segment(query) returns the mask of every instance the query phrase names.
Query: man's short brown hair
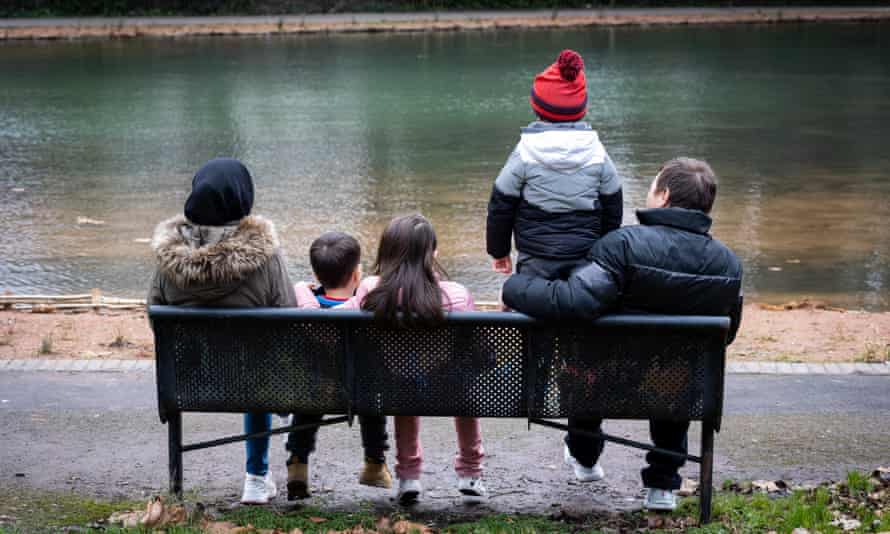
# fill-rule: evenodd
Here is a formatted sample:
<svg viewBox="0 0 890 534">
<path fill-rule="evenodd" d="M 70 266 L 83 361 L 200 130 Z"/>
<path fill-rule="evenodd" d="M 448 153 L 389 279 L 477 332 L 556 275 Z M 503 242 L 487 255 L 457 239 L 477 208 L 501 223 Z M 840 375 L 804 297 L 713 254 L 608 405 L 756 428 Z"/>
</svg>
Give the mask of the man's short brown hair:
<svg viewBox="0 0 890 534">
<path fill-rule="evenodd" d="M 679 157 L 666 162 L 662 167 L 656 180 L 655 191 L 661 193 L 666 189 L 669 191 L 668 206 L 699 210 L 710 214 L 716 195 L 716 178 L 710 166 L 704 161 L 683 157 Z"/>
</svg>

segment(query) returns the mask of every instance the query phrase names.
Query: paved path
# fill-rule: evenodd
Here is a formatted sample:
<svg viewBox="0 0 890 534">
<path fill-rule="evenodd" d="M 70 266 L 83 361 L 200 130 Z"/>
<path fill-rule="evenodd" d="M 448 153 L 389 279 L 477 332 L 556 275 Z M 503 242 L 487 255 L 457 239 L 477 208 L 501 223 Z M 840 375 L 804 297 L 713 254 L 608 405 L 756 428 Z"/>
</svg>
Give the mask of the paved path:
<svg viewBox="0 0 890 534">
<path fill-rule="evenodd" d="M 166 429 L 157 419 L 153 375 L 147 372 L 79 373 L 6 371 L 0 375 L 0 495 L 23 488 L 54 491 L 73 491 L 94 496 L 139 498 L 165 490 L 166 484 Z M 727 380 L 725 425 L 717 440 L 716 479 L 781 478 L 801 483 L 840 478 L 850 469 L 870 470 L 890 462 L 890 377 L 853 375 L 835 376 L 796 375 L 780 376 L 731 375 Z M 523 420 L 483 420 L 486 455 L 486 481 L 493 498 L 483 507 L 458 507 L 450 464 L 454 446 L 453 430 L 448 419 L 425 419 L 422 433 L 427 455 L 423 481 L 428 491 L 417 512 L 451 515 L 509 512 L 578 514 L 598 509 L 630 508 L 640 505 L 638 471 L 643 461 L 641 452 L 609 444 L 602 461 L 607 473 L 607 482 L 584 485 L 576 484 L 561 463 L 561 434 L 535 426 L 530 432 Z M 344 426 L 323 429 L 312 467 L 312 485 L 316 491 L 314 503 L 333 508 L 354 508 L 363 502 L 383 511 L 393 508 L 389 492 L 362 487 L 354 482 L 360 462 L 358 431 Z M 229 503 L 237 498 L 242 476 L 243 448 L 238 444 L 185 454 L 185 487 L 209 501 Z M 187 414 L 184 423 L 185 441 L 191 442 L 240 432 L 240 416 L 229 414 Z M 646 440 L 644 422 L 608 422 L 607 430 L 617 435 Z M 285 455 L 279 438 L 275 438 L 271 461 L 275 478 L 283 484 Z M 693 425 L 692 450 L 697 450 L 697 425 Z M 696 477 L 696 467 L 687 467 L 684 474 Z"/>
</svg>

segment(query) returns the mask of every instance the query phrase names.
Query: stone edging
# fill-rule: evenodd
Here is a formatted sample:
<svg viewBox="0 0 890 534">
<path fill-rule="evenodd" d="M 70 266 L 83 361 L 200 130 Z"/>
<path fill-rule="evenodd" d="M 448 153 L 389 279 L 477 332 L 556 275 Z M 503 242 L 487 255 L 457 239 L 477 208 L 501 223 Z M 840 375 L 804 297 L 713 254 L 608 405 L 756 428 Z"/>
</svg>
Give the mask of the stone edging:
<svg viewBox="0 0 890 534">
<path fill-rule="evenodd" d="M 738 362 L 734 361 L 727 364 L 727 374 L 791 375 L 877 375 L 890 376 L 890 362 L 882 363 L 797 363 L 754 361 L 748 362 Z M 7 371 L 85 372 L 149 372 L 154 370 L 154 360 L 75 359 L 60 360 L 46 359 L 0 359 L 0 372 Z"/>
<path fill-rule="evenodd" d="M 773 7 L 565 9 L 548 10 L 462 11 L 391 13 L 351 13 L 306 15 L 191 17 L 102 17 L 34 19 L 0 19 L 0 40 L 27 39 L 116 38 L 141 37 L 174 37 L 190 35 L 258 35 L 401 32 L 510 29 L 515 28 L 564 28 L 575 27 L 680 24 L 684 25 L 840 21 L 877 21 L 890 19 L 890 11 L 885 7 L 778 7 Z"/>
</svg>

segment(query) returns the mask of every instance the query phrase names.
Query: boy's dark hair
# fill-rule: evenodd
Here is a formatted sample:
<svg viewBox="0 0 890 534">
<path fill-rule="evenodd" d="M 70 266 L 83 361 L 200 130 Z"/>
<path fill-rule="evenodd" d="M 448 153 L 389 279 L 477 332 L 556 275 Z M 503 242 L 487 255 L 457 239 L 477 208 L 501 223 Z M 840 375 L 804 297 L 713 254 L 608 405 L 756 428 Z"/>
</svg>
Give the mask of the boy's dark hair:
<svg viewBox="0 0 890 534">
<path fill-rule="evenodd" d="M 327 232 L 314 240 L 310 247 L 310 262 L 315 276 L 325 289 L 333 289 L 345 287 L 360 261 L 361 249 L 357 240 L 348 234 L 341 232 Z"/>
<path fill-rule="evenodd" d="M 699 210 L 710 214 L 716 195 L 716 178 L 710 166 L 704 161 L 683 157 L 679 157 L 666 162 L 659 172 L 655 187 L 656 192 L 662 193 L 666 188 L 669 192 L 668 202 L 670 207 L 675 207 Z"/>
</svg>

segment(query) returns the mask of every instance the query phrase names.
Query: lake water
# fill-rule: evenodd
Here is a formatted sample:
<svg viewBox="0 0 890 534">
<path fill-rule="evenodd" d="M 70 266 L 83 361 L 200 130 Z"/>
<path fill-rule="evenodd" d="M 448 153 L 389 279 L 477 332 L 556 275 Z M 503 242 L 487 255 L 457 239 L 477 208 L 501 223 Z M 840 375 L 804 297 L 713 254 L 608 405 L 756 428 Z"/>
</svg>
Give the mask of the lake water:
<svg viewBox="0 0 890 534">
<path fill-rule="evenodd" d="M 803 25 L 602 29 L 374 35 L 0 43 L 0 291 L 70 293 L 97 287 L 125 297 L 144 294 L 153 265 L 146 239 L 159 220 L 180 213 L 193 172 L 211 156 L 235 156 L 245 161 L 257 180 L 256 212 L 277 222 L 294 279 L 309 278 L 308 246 L 324 230 L 339 229 L 358 235 L 370 260 L 382 226 L 394 215 L 418 210 L 430 217 L 440 237 L 440 256 L 452 278 L 464 283 L 482 299 L 494 299 L 504 278 L 492 272 L 484 248 L 485 209 L 493 180 L 532 114 L 527 102 L 531 79 L 565 48 L 577 49 L 586 59 L 590 100 L 588 116 L 625 178 L 626 224 L 636 223 L 633 208 L 642 206 L 650 180 L 663 161 L 679 154 L 708 159 L 720 177 L 713 235 L 732 246 L 745 261 L 748 298 L 777 302 L 809 296 L 854 308 L 889 309 L 890 302 L 890 24 Z M 103 225 L 76 224 L 79 216 L 105 221 Z"/>
</svg>

